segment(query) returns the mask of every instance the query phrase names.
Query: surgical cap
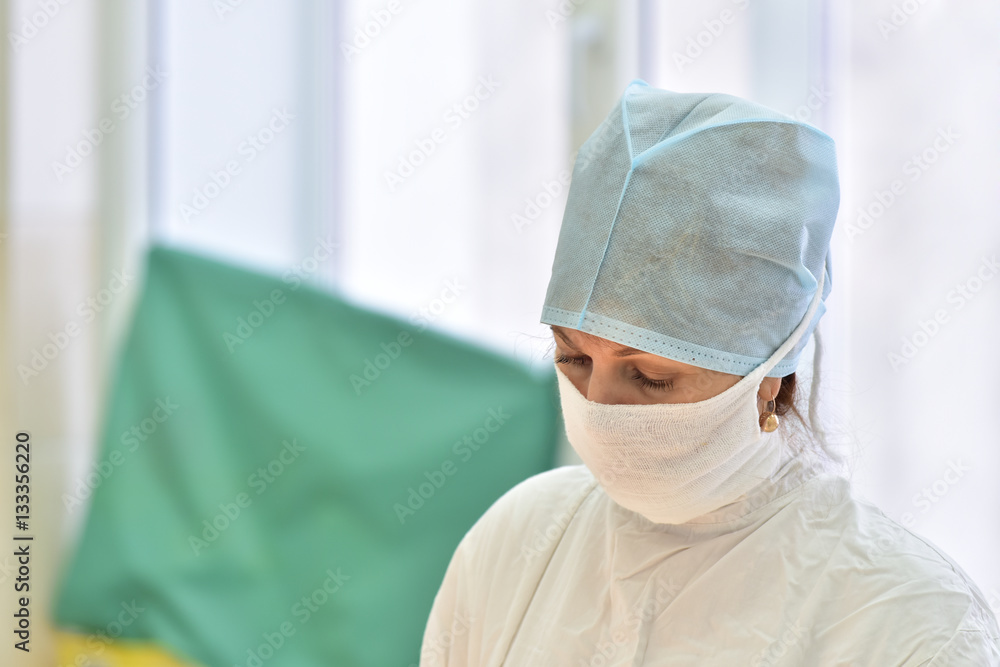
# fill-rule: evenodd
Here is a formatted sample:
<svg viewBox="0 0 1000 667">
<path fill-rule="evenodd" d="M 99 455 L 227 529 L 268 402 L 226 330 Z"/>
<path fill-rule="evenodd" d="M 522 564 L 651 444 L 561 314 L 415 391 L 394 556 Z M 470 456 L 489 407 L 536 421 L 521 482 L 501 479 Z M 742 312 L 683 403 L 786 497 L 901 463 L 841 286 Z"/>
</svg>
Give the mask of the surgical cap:
<svg viewBox="0 0 1000 667">
<path fill-rule="evenodd" d="M 831 284 L 829 244 L 840 200 L 834 141 L 816 128 L 753 102 L 725 94 L 683 94 L 655 88 L 640 79 L 630 82 L 613 110 L 578 151 L 540 322 L 570 328 L 687 364 L 743 376 L 768 359 L 804 317 L 817 288 L 819 271 L 826 271 L 821 301 L 800 340 L 767 375 L 779 377 L 795 371 L 800 354 L 824 311 Z"/>
</svg>

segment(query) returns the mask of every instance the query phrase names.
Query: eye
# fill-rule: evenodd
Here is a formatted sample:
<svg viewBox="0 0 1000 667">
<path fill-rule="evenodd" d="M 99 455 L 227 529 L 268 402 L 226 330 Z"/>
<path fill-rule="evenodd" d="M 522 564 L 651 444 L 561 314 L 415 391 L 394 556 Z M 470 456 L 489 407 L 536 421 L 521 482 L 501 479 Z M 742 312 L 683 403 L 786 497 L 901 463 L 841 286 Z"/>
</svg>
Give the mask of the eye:
<svg viewBox="0 0 1000 667">
<path fill-rule="evenodd" d="M 673 380 L 654 380 L 647 377 L 635 369 L 632 379 L 637 381 L 645 388 L 665 391 L 673 389 Z M 555 357 L 555 363 L 566 364 L 585 365 L 589 358 L 585 356 L 569 356 L 558 352 Z"/>
<path fill-rule="evenodd" d="M 639 381 L 642 386 L 646 388 L 658 390 L 669 390 L 673 388 L 673 380 L 653 380 L 645 376 L 636 370 L 634 376 L 633 374 L 632 379 Z"/>
<path fill-rule="evenodd" d="M 564 354 L 558 353 L 555 358 L 556 363 L 567 364 L 584 364 L 587 357 L 574 357 L 568 356 Z"/>
</svg>

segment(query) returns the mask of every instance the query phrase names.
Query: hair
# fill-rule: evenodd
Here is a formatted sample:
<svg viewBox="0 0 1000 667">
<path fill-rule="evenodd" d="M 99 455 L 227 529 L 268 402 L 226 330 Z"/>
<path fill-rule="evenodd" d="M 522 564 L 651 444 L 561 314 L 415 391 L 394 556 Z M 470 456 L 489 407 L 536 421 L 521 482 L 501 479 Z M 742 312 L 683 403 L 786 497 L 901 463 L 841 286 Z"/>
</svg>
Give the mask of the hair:
<svg viewBox="0 0 1000 667">
<path fill-rule="evenodd" d="M 815 417 L 807 396 L 801 396 L 797 390 L 796 374 L 794 372 L 781 378 L 781 385 L 775 399 L 774 413 L 779 416 L 792 415 L 794 419 L 786 419 L 783 423 L 788 444 L 797 453 L 809 453 L 813 456 L 840 467 L 847 474 L 853 473 L 853 460 L 840 451 L 831 438 L 850 434 L 828 433 L 813 421 Z M 813 391 L 817 390 L 814 382 Z"/>
</svg>

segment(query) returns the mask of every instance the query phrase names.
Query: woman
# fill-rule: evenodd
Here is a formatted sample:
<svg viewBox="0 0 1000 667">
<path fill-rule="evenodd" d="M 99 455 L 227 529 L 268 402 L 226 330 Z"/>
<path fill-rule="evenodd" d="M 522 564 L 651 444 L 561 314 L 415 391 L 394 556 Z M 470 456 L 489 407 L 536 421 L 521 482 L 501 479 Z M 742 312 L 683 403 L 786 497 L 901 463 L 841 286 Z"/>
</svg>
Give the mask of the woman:
<svg viewBox="0 0 1000 667">
<path fill-rule="evenodd" d="M 676 94 L 633 81 L 601 128 L 580 148 L 541 319 L 554 330 L 559 391 L 568 440 L 586 465 L 560 467 L 527 479 L 500 498 L 467 533 L 452 558 L 424 633 L 421 667 L 660 665 L 1000 666 L 1000 631 L 981 593 L 964 572 L 940 550 L 851 494 L 850 484 L 819 434 L 804 421 L 777 417 L 795 410 L 794 379 L 799 356 L 822 315 L 831 284 L 829 243 L 839 202 L 834 142 L 822 132 L 759 105 L 727 95 Z"/>
</svg>

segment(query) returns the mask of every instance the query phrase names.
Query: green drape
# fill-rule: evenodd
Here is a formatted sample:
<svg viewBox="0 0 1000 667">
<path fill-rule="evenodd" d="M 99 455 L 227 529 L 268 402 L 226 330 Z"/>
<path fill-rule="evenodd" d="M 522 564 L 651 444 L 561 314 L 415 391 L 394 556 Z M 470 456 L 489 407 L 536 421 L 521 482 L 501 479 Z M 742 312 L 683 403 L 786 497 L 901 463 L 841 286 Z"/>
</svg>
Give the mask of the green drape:
<svg viewBox="0 0 1000 667">
<path fill-rule="evenodd" d="M 116 369 L 97 459 L 63 499 L 71 512 L 88 512 L 80 540 L 63 574 L 56 605 L 57 626 L 96 635 L 152 639 L 185 658 L 205 665 L 402 666 L 417 664 L 423 626 L 450 555 L 467 529 L 499 495 L 521 480 L 551 467 L 560 423 L 554 374 L 533 374 L 518 363 L 416 325 L 367 310 L 292 280 L 263 275 L 184 251 L 154 245 L 148 255 L 141 297 Z"/>
</svg>

